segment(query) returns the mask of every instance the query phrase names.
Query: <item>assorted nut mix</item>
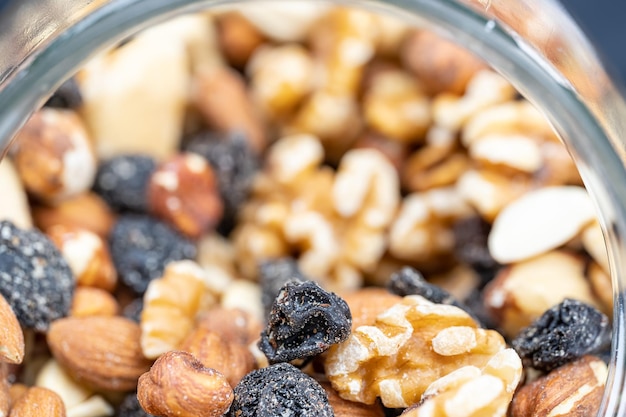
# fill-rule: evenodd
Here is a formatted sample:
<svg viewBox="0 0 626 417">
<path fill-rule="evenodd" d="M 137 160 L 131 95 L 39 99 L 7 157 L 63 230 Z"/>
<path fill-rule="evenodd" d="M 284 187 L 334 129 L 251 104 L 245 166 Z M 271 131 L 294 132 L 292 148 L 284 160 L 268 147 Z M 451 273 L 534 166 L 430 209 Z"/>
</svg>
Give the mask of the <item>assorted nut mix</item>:
<svg viewBox="0 0 626 417">
<path fill-rule="evenodd" d="M 596 415 L 604 390 L 611 339 L 613 299 L 607 251 L 592 203 L 568 153 L 543 116 L 504 79 L 475 56 L 430 31 L 362 10 L 301 2 L 239 5 L 183 16 L 144 31 L 92 59 L 33 115 L 0 165 L 0 385 L 0 416 L 137 417 L 216 416 L 351 417 L 568 417 Z"/>
</svg>

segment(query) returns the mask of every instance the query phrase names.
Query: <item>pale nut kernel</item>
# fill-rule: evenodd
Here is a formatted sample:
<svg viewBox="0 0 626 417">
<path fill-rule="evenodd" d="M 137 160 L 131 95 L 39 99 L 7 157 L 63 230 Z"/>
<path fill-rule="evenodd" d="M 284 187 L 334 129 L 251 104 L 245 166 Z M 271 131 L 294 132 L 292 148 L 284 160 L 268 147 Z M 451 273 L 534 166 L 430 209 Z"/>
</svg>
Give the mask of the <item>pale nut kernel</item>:
<svg viewBox="0 0 626 417">
<path fill-rule="evenodd" d="M 334 390 L 329 382 L 325 381 L 319 381 L 320 385 L 324 388 L 328 396 L 328 401 L 334 412 L 334 417 L 384 417 L 384 412 L 381 406 L 378 404 L 369 405 L 361 403 L 345 400 Z"/>
<path fill-rule="evenodd" d="M 596 306 L 597 302 L 591 290 L 590 285 L 585 276 L 585 264 L 583 260 L 567 252 L 561 251 L 551 251 L 533 258 L 513 264 L 501 270 L 485 289 L 484 298 L 485 306 L 490 310 L 493 317 L 500 326 L 504 334 L 510 337 L 515 337 L 520 331 L 542 315 L 545 311 L 561 302 L 566 298 L 573 298 L 587 303 Z"/>
<path fill-rule="evenodd" d="M 263 124 L 250 98 L 243 79 L 234 69 L 218 66 L 206 68 L 195 76 L 193 85 L 192 96 L 193 101 L 208 124 L 218 130 L 227 132 L 232 131 L 240 131 L 244 133 L 251 146 L 258 152 L 262 151 L 266 146 L 267 139 Z"/>
<path fill-rule="evenodd" d="M 266 160 L 266 170 L 272 178 L 282 184 L 293 184 L 298 182 L 304 177 L 312 174 L 318 167 L 324 159 L 324 150 L 318 138 L 309 134 L 297 134 L 283 137 L 273 144 L 269 150 Z"/>
<path fill-rule="evenodd" d="M 581 235 L 583 247 L 602 268 L 606 274 L 610 274 L 610 269 L 607 249 L 600 224 L 596 221 L 591 224 L 583 230 Z"/>
<path fill-rule="evenodd" d="M 16 147 L 13 154 L 16 168 L 27 191 L 33 195 L 47 202 L 57 202 L 70 198 L 88 190 L 92 184 L 96 173 L 96 158 L 86 128 L 77 114 L 72 111 L 49 108 L 44 108 L 34 114 L 18 134 L 16 141 Z"/>
<path fill-rule="evenodd" d="M 469 154 L 472 159 L 486 166 L 509 168 L 524 173 L 532 174 L 542 168 L 543 162 L 541 150 L 540 146 L 535 139 L 519 134 L 512 134 L 504 135 L 495 134 L 485 136 L 478 141 L 471 144 L 469 150 Z"/>
<path fill-rule="evenodd" d="M 48 389 L 39 387 L 30 387 L 12 406 L 8 417 L 33 417 L 37 416 L 60 417 L 66 417 L 66 409 L 61 398 L 54 392 Z"/>
<path fill-rule="evenodd" d="M 495 219 L 502 209 L 512 202 L 520 197 L 530 189 L 531 185 L 527 180 L 518 178 L 512 178 L 491 170 L 472 170 L 467 171 L 460 176 L 456 184 L 456 188 L 465 201 L 477 210 L 480 215 L 487 221 L 491 223 Z"/>
<path fill-rule="evenodd" d="M 461 263 L 450 270 L 443 273 L 432 275 L 427 278 L 429 282 L 440 287 L 445 290 L 458 300 L 462 301 L 468 299 L 475 290 L 480 287 L 481 279 L 477 272 L 467 265 Z"/>
<path fill-rule="evenodd" d="M 256 49 L 246 69 L 251 81 L 250 88 L 252 97 L 266 115 L 275 120 L 284 118 L 294 112 L 298 106 L 313 89 L 314 73 L 314 62 L 308 50 L 297 44 L 288 44 L 277 46 L 263 46 Z"/>
<path fill-rule="evenodd" d="M 406 161 L 401 172 L 403 187 L 410 192 L 415 192 L 424 191 L 435 188 L 453 185 L 470 168 L 470 161 L 464 153 L 457 151 L 450 147 L 444 146 L 426 146 L 413 153 Z"/>
<path fill-rule="evenodd" d="M 70 224 L 57 224 L 47 229 L 46 233 L 60 251 L 75 276 L 77 285 L 98 288 L 111 292 L 115 289 L 117 282 L 117 274 L 110 255 L 107 243 L 98 235 L 84 228 Z"/>
<path fill-rule="evenodd" d="M 67 410 L 67 417 L 107 417 L 115 415 L 115 410 L 112 405 L 107 402 L 104 398 L 99 395 L 94 395 L 83 402 Z"/>
<path fill-rule="evenodd" d="M 64 201 L 55 206 L 35 205 L 31 208 L 35 224 L 40 230 L 47 231 L 49 228 L 58 224 L 83 228 L 99 235 L 101 238 L 106 239 L 115 221 L 114 215 L 111 210 L 103 200 L 96 193 L 88 192 L 71 199 Z"/>
<path fill-rule="evenodd" d="M 400 53 L 404 65 L 415 74 L 431 94 L 446 92 L 457 94 L 462 94 L 465 90 L 468 83 L 477 72 L 485 68 L 485 64 L 468 51 L 433 33 L 425 30 L 417 30 L 408 37 Z"/>
<path fill-rule="evenodd" d="M 18 364 L 23 361 L 25 352 L 25 345 L 24 334 L 18 320 L 9 304 L 4 297 L 0 295 L 0 362 L 5 362 L 11 364 Z"/>
<path fill-rule="evenodd" d="M 516 91 L 508 81 L 498 74 L 490 70 L 481 70 L 472 76 L 466 87 L 465 93 L 461 96 L 448 93 L 439 94 L 434 99 L 432 105 L 433 120 L 435 125 L 443 127 L 453 131 L 458 131 L 469 118 L 490 106 L 514 99 Z"/>
<path fill-rule="evenodd" d="M 260 261 L 278 258 L 286 255 L 290 252 L 288 246 L 285 240 L 277 231 L 262 227 L 252 223 L 247 223 L 240 225 L 233 233 L 232 238 L 237 254 L 240 272 L 244 277 L 252 279 L 257 278 L 258 262 Z"/>
<path fill-rule="evenodd" d="M 504 417 L 517 387 L 522 377 L 522 361 L 513 349 L 504 349 L 494 355 L 483 369 L 472 366 L 460 368 L 442 377 L 431 384 L 424 394 L 420 403 L 404 412 L 401 416 L 410 417 L 466 417 L 479 416 Z"/>
<path fill-rule="evenodd" d="M 436 380 L 456 369 L 469 365 L 481 368 L 497 353 L 506 348 L 505 341 L 500 334 L 491 330 L 480 330 L 477 344 L 467 352 L 448 356 L 437 353 L 433 348 L 433 341 L 445 328 L 461 326 L 477 329 L 477 325 L 469 315 L 457 307 L 432 303 L 420 296 L 406 296 L 398 303 L 378 315 L 374 323 L 356 328 L 345 342 L 331 347 L 325 357 L 325 368 L 327 377 L 343 399 L 373 404 L 379 396 L 384 406 L 394 408 L 407 407 L 418 402 L 429 385 Z M 457 346 L 457 332 L 450 331 L 439 336 L 439 346 Z M 411 361 L 405 360 L 410 355 Z"/>
<path fill-rule="evenodd" d="M 177 349 L 179 345 L 192 329 L 197 315 L 211 306 L 216 304 L 218 295 L 211 286 L 212 276 L 207 275 L 206 271 L 192 261 L 177 261 L 167 265 L 162 277 L 151 281 L 144 295 L 144 307 L 140 317 L 141 334 L 140 338 L 142 353 L 147 358 L 153 359 L 168 351 Z"/>
<path fill-rule="evenodd" d="M 385 136 L 373 131 L 365 131 L 355 142 L 352 147 L 355 149 L 373 149 L 378 151 L 386 157 L 396 169 L 399 173 L 401 171 L 409 152 L 408 148 L 403 144 L 390 140 Z"/>
<path fill-rule="evenodd" d="M 196 261 L 203 269 L 219 268 L 229 275 L 236 275 L 236 269 L 235 265 L 236 255 L 236 251 L 231 241 L 215 232 L 206 234 L 199 239 L 197 243 L 197 254 Z"/>
<path fill-rule="evenodd" d="M 527 135 L 559 142 L 551 126 L 544 115 L 539 112 L 539 110 L 526 100 L 520 100 L 518 101 L 512 101 L 496 105 L 483 110 L 477 113 L 470 118 L 463 127 L 462 132 L 461 139 L 464 146 L 468 147 L 474 142 L 490 134 L 501 134 L 522 133 Z"/>
<path fill-rule="evenodd" d="M 21 180 L 13 163 L 7 156 L 0 160 L 0 194 L 4 196 L 2 205 L 0 207 L 0 220 L 9 220 L 18 227 L 25 229 L 31 228 L 33 223 L 27 195 Z"/>
<path fill-rule="evenodd" d="M 137 396 L 142 408 L 149 413 L 165 417 L 220 417 L 229 409 L 234 397 L 233 390 L 224 376 L 217 371 L 203 366 L 193 355 L 185 352 L 171 351 L 161 356 L 153 365 L 149 372 L 142 375 L 137 386 Z"/>
<path fill-rule="evenodd" d="M 420 85 L 410 74 L 399 70 L 387 70 L 376 74 L 370 82 L 370 86 L 366 92 L 363 101 L 365 120 L 369 127 L 391 139 L 404 143 L 414 143 L 423 141 L 426 132 L 431 122 L 431 108 L 429 98 L 424 94 Z"/>
<path fill-rule="evenodd" d="M 437 189 L 433 189 L 423 193 L 413 193 L 404 198 L 400 210 L 389 231 L 389 252 L 394 256 L 400 259 L 411 260 L 417 259 L 422 260 L 432 256 L 450 252 L 454 246 L 454 237 L 449 226 L 455 220 L 462 218 L 471 214 L 471 209 L 452 186 Z"/>
<path fill-rule="evenodd" d="M 494 222 L 488 238 L 488 247 L 491 254 L 496 261 L 504 264 L 527 259 L 563 245 L 576 236 L 583 228 L 594 220 L 596 216 L 595 209 L 589 196 L 584 188 L 576 186 L 554 186 L 531 191 L 507 206 L 500 212 Z"/>
<path fill-rule="evenodd" d="M 597 297 L 602 308 L 601 309 L 607 316 L 611 317 L 613 310 L 613 289 L 610 275 L 597 263 L 593 262 L 588 266 L 587 273 L 593 292 Z"/>
<path fill-rule="evenodd" d="M 220 49 L 227 61 L 236 68 L 244 68 L 253 54 L 266 40 L 264 35 L 251 23 L 238 12 L 234 11 L 219 15 L 216 20 L 217 32 Z"/>
<path fill-rule="evenodd" d="M 143 356 L 140 343 L 141 327 L 132 321 L 121 317 L 90 316 L 78 318 L 65 318 L 54 321 L 51 325 L 47 337 L 48 344 L 54 357 L 65 370 L 79 382 L 96 389 L 115 391 L 127 391 L 135 388 L 140 375 L 149 369 L 150 361 Z"/>
<path fill-rule="evenodd" d="M 204 158 L 196 154 L 190 153 L 184 153 L 175 156 L 163 162 L 151 176 L 147 191 L 149 208 L 151 212 L 169 222 L 185 235 L 196 238 L 213 229 L 221 219 L 223 212 L 223 204 L 220 197 L 216 178 L 212 168 Z"/>
<path fill-rule="evenodd" d="M 387 227 L 395 215 L 400 202 L 398 175 L 389 161 L 379 152 L 372 149 L 355 149 L 348 152 L 341 160 L 332 190 L 332 199 L 335 210 L 343 218 L 358 218 L 359 222 L 369 228 L 378 229 Z"/>
<path fill-rule="evenodd" d="M 67 410 L 69 410 L 87 400 L 93 393 L 91 390 L 77 382 L 62 368 L 56 360 L 51 358 L 45 364 L 38 373 L 35 381 L 35 385 L 44 388 L 50 389 L 60 396 Z"/>
<path fill-rule="evenodd" d="M 93 136 L 98 156 L 105 159 L 122 154 L 148 154 L 160 160 L 174 153 L 179 143 L 189 92 L 189 55 L 185 40 L 179 36 L 173 36 L 168 29 L 164 34 L 156 27 L 138 35 L 125 44 L 93 59 L 78 73 L 77 77 L 83 100 L 82 114 L 89 129 Z M 158 73 L 152 70 L 158 68 Z"/>
<path fill-rule="evenodd" d="M 75 290 L 71 308 L 69 315 L 73 317 L 104 316 L 113 316 L 117 315 L 120 309 L 116 298 L 108 292 L 98 288 L 90 287 L 78 286 Z"/>
<path fill-rule="evenodd" d="M 264 308 L 261 301 L 261 296 L 262 292 L 258 283 L 250 281 L 246 279 L 236 279 L 226 288 L 222 294 L 221 301 L 221 306 L 228 309 L 239 309 L 249 314 L 259 322 L 263 322 L 265 318 Z"/>
<path fill-rule="evenodd" d="M 606 380 L 608 372 L 606 364 L 601 360 L 593 356 L 585 356 L 554 370 L 548 374 L 527 385 L 523 386 L 515 396 L 511 405 L 511 417 L 556 417 L 579 416 L 591 416 L 597 414 L 602 400 Z"/>
<path fill-rule="evenodd" d="M 236 386 L 245 375 L 256 368 L 256 361 L 246 344 L 222 340 L 221 335 L 210 331 L 205 328 L 199 327 L 190 333 L 180 346 L 181 351 L 189 352 L 207 368 L 211 368 L 221 373 L 232 387 Z"/>
<path fill-rule="evenodd" d="M 302 1 L 290 2 L 275 1 L 269 2 L 269 1 L 262 4 L 252 4 L 238 5 L 236 9 L 258 29 L 262 33 L 266 36 L 276 41 L 283 42 L 298 42 L 303 41 L 312 29 L 317 20 L 327 13 L 329 6 L 322 3 L 314 3 Z"/>
</svg>

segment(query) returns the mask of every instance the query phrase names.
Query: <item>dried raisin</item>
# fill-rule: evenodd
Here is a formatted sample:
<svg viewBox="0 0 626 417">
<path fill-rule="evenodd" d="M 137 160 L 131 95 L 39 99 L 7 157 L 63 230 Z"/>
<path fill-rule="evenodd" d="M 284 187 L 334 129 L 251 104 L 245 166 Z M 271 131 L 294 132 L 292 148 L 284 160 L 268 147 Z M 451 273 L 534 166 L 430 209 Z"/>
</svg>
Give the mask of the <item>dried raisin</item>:
<svg viewBox="0 0 626 417">
<path fill-rule="evenodd" d="M 117 412 L 116 417 L 154 417 L 153 415 L 146 412 L 141 406 L 138 401 L 136 391 L 127 395 L 123 400 L 119 407 Z"/>
<path fill-rule="evenodd" d="M 265 261 L 259 266 L 259 278 L 262 291 L 262 301 L 265 312 L 265 318 L 269 317 L 272 306 L 282 287 L 288 282 L 296 281 L 297 282 L 303 282 L 308 280 L 300 270 L 295 260 L 291 258 L 284 258 Z"/>
<path fill-rule="evenodd" d="M 480 277 L 483 285 L 492 280 L 500 266 L 493 258 L 490 253 L 487 244 L 488 236 L 491 225 L 478 216 L 461 219 L 453 225 L 454 240 L 455 238 L 454 253 L 458 260 L 467 264 L 475 270 Z"/>
<path fill-rule="evenodd" d="M 611 332 L 608 317 L 590 305 L 571 299 L 565 299 L 563 302 L 549 309 L 539 318 L 524 330 L 512 341 L 512 345 L 526 365 L 547 372 L 587 354 L 602 350 L 610 342 Z"/>
<path fill-rule="evenodd" d="M 328 402 L 328 396 L 319 383 L 292 365 L 285 363 L 281 363 L 253 371 L 245 376 L 234 389 L 234 400 L 227 414 L 228 417 L 246 417 L 269 416 L 294 417 L 334 417 L 334 413 Z"/>
<path fill-rule="evenodd" d="M 46 236 L 35 230 L 23 230 L 18 228 L 9 221 L 1 221 L 0 226 L 0 292 L 11 306 L 22 326 L 40 331 L 46 331 L 52 321 L 67 315 L 70 309 L 76 282 L 69 266 L 55 246 Z"/>
<path fill-rule="evenodd" d="M 350 310 L 346 302 L 333 293 L 326 292 L 316 282 L 308 281 L 306 282 L 288 282 L 281 290 L 276 298 L 271 311 L 268 325 L 262 333 L 259 347 L 267 357 L 270 363 L 286 362 L 298 359 L 307 359 L 323 352 L 332 345 L 346 340 L 350 333 L 352 321 Z"/>
</svg>

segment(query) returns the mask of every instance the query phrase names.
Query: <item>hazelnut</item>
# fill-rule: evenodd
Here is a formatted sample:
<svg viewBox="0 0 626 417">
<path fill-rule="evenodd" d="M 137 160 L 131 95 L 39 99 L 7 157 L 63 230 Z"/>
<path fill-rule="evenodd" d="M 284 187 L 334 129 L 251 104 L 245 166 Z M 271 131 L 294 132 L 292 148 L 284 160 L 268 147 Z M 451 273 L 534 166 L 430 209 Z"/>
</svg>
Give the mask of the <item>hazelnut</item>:
<svg viewBox="0 0 626 417">
<path fill-rule="evenodd" d="M 48 202 L 58 202 L 77 195 L 89 189 L 93 182 L 96 172 L 96 161 L 93 149 L 85 127 L 79 117 L 73 111 L 45 108 L 33 115 L 23 128 L 18 134 L 14 156 L 15 165 L 27 191 L 41 200 Z"/>
<path fill-rule="evenodd" d="M 235 394 L 224 376 L 216 370 L 204 367 L 194 356 L 185 352 L 171 351 L 164 354 L 157 360 L 149 371 L 141 376 L 137 388 L 137 394 L 140 404 L 148 413 L 166 417 L 220 417 L 229 409 Z"/>
<path fill-rule="evenodd" d="M 191 237 L 198 237 L 215 227 L 223 215 L 223 204 L 220 198 L 216 177 L 211 167 L 205 159 L 198 155 L 190 153 L 184 153 L 176 156 L 166 161 L 152 174 L 148 188 L 148 198 L 150 210 L 156 215 L 171 223 L 183 233 Z"/>
<path fill-rule="evenodd" d="M 220 47 L 222 52 L 230 64 L 238 68 L 243 68 L 258 47 L 265 42 L 265 37 L 261 32 L 238 12 L 229 12 L 217 17 L 217 31 Z"/>
<path fill-rule="evenodd" d="M 58 224 L 49 228 L 46 233 L 58 248 L 70 267 L 79 285 L 99 288 L 110 292 L 115 289 L 117 282 L 117 274 L 106 243 L 100 236 L 90 231 L 77 226 Z"/>
<path fill-rule="evenodd" d="M 71 309 L 70 316 L 76 317 L 99 316 L 114 316 L 118 313 L 119 307 L 115 298 L 109 293 L 99 288 L 83 287 L 77 287 L 75 291 Z"/>
</svg>

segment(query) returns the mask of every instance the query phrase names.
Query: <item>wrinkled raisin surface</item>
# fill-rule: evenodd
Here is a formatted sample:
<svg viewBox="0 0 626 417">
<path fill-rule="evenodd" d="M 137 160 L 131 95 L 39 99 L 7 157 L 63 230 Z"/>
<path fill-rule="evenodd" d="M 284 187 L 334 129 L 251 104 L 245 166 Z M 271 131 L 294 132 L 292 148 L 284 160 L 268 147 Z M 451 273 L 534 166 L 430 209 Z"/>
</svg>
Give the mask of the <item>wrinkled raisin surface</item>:
<svg viewBox="0 0 626 417">
<path fill-rule="evenodd" d="M 488 235 L 492 226 L 479 216 L 474 216 L 459 220 L 454 224 L 452 229 L 454 234 L 455 243 L 454 250 L 455 255 L 458 260 L 470 266 L 481 278 L 481 284 L 484 285 L 494 278 L 500 266 L 493 258 L 488 249 Z"/>
<path fill-rule="evenodd" d="M 75 280 L 69 266 L 55 246 L 46 236 L 35 230 L 23 230 L 18 228 L 9 221 L 0 221 L 0 292 L 11 306 L 19 321 L 22 326 L 40 331 L 46 331 L 53 320 L 66 316 L 69 312 L 74 292 Z"/>
<path fill-rule="evenodd" d="M 531 366 L 542 371 L 549 371 L 587 354 L 602 350 L 610 342 L 611 332 L 608 317 L 590 305 L 571 299 L 566 299 L 561 303 L 549 309 L 539 318 L 524 330 L 512 341 L 512 345 L 527 366 Z"/>
<path fill-rule="evenodd" d="M 292 417 L 334 417 L 334 413 L 328 402 L 327 394 L 318 382 L 290 364 L 282 363 L 253 371 L 244 377 L 234 389 L 234 400 L 227 414 L 228 417 L 264 417 L 269 416 Z"/>
<path fill-rule="evenodd" d="M 346 302 L 333 293 L 326 292 L 316 283 L 312 281 L 305 282 L 288 282 L 280 291 L 273 305 L 267 326 L 262 333 L 259 348 L 267 357 L 270 363 L 287 362 L 297 359 L 305 359 L 310 358 L 325 351 L 332 345 L 346 340 L 350 333 L 352 321 L 350 310 Z"/>
<path fill-rule="evenodd" d="M 134 392 L 127 395 L 122 402 L 119 407 L 117 411 L 116 417 L 156 417 L 143 410 L 137 398 L 137 394 Z"/>
<path fill-rule="evenodd" d="M 46 107 L 62 108 L 71 109 L 75 109 L 81 106 L 83 102 L 81 93 L 76 79 L 73 77 L 63 83 L 52 95 L 45 104 Z"/>
<path fill-rule="evenodd" d="M 145 155 L 120 155 L 107 160 L 101 163 L 98 169 L 94 185 L 94 191 L 102 197 L 112 209 L 121 212 L 129 211 L 143 213 L 147 211 L 147 188 L 151 175 L 155 171 L 157 164 L 152 157 Z"/>
<path fill-rule="evenodd" d="M 266 320 L 269 317 L 274 301 L 283 286 L 288 282 L 303 282 L 308 280 L 300 270 L 294 258 L 282 258 L 280 259 L 270 260 L 262 262 L 259 268 L 259 279 L 262 292 L 262 301 L 264 308 Z"/>
<path fill-rule="evenodd" d="M 120 279 L 129 287 L 139 294 L 145 292 L 150 281 L 161 276 L 166 265 L 174 261 L 196 258 L 196 247 L 191 241 L 178 233 L 168 225 L 147 215 L 127 214 L 119 217 L 109 236 L 109 244 L 112 258 Z"/>
<path fill-rule="evenodd" d="M 255 174 L 260 168 L 260 159 L 250 147 L 247 139 L 242 133 L 235 131 L 227 134 L 211 132 L 200 133 L 189 140 L 185 146 L 185 151 L 197 153 L 205 158 L 213 168 L 218 180 L 218 184 L 221 196 L 224 203 L 224 214 L 221 222 L 216 229 L 226 237 L 233 229 L 240 206 L 245 202 Z"/>
</svg>

